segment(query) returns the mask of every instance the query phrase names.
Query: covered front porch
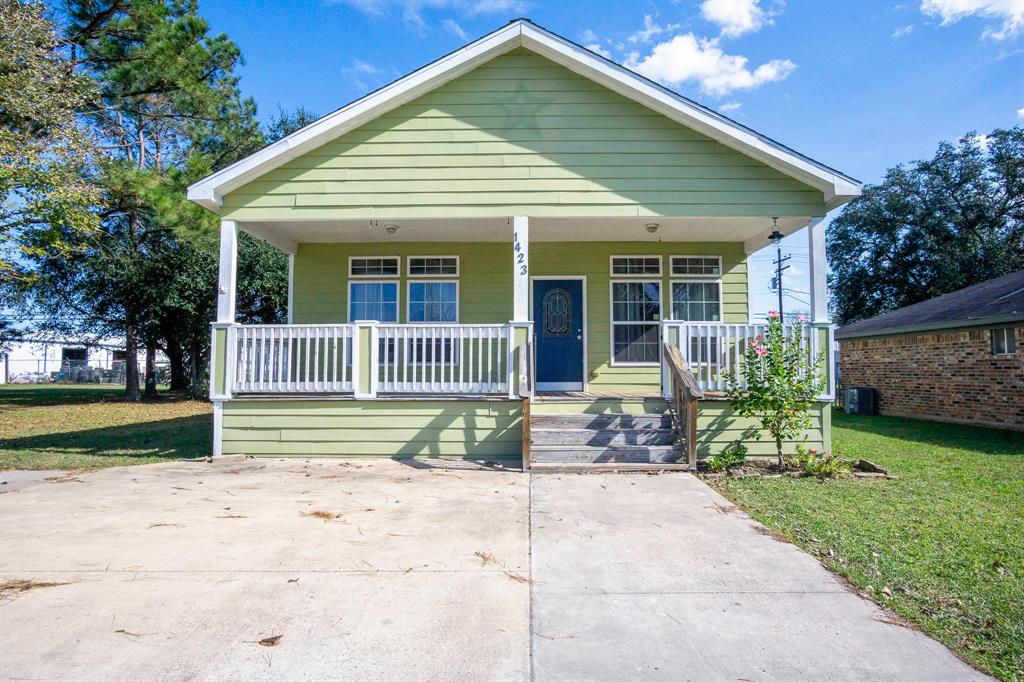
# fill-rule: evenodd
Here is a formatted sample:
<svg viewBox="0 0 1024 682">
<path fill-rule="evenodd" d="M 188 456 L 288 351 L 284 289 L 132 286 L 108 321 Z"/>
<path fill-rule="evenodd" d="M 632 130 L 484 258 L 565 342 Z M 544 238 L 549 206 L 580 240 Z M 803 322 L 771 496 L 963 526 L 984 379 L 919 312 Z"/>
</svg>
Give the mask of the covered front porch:
<svg viewBox="0 0 1024 682">
<path fill-rule="evenodd" d="M 358 447 L 371 450 L 375 432 L 363 433 L 360 414 L 373 423 L 417 424 L 408 432 L 415 443 L 393 445 L 396 453 L 449 455 L 529 450 L 529 398 L 572 398 L 582 412 L 586 402 L 648 397 L 669 401 L 680 443 L 696 458 L 698 410 L 723 397 L 729 381 L 741 365 L 744 346 L 766 328 L 750 311 L 749 254 L 766 243 L 771 218 L 616 218 L 572 219 L 511 216 L 506 219 L 404 220 L 382 224 L 372 221 L 222 223 L 218 320 L 213 326 L 211 396 L 215 405 L 215 449 L 223 451 L 224 425 L 246 443 L 229 447 L 281 452 L 288 438 L 314 439 L 292 454 L 326 452 L 328 439 L 365 438 Z M 243 229 L 289 253 L 289 324 L 244 326 L 233 319 L 237 232 Z M 779 227 L 787 233 L 808 225 L 813 319 L 802 321 L 808 359 L 824 352 L 831 367 L 831 328 L 825 311 L 823 230 L 816 218 L 781 218 Z M 689 380 L 686 405 L 677 373 L 681 368 Z M 270 418 L 278 429 L 258 416 L 276 403 Z M 674 373 L 668 349 L 675 349 L 679 362 Z M 414 416 L 418 409 L 432 411 L 428 420 Z M 358 404 L 379 403 L 370 413 Z M 494 406 L 511 402 L 511 413 Z M 832 399 L 831 383 L 821 400 Z"/>
</svg>

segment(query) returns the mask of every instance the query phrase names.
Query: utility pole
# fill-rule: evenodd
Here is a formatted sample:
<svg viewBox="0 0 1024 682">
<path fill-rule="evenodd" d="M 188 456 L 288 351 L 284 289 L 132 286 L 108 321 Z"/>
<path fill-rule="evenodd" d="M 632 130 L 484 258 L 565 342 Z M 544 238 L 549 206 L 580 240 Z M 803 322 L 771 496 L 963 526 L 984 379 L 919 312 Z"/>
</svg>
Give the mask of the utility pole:
<svg viewBox="0 0 1024 682">
<path fill-rule="evenodd" d="M 778 231 L 777 224 L 778 217 L 773 217 L 773 232 L 769 236 L 769 240 L 775 245 L 777 253 L 774 263 L 776 267 L 775 281 L 778 297 L 778 310 L 780 323 L 784 323 L 783 304 L 783 272 L 791 266 L 784 264 L 791 259 L 791 254 L 783 257 L 781 253 L 781 242 L 783 235 Z"/>
</svg>

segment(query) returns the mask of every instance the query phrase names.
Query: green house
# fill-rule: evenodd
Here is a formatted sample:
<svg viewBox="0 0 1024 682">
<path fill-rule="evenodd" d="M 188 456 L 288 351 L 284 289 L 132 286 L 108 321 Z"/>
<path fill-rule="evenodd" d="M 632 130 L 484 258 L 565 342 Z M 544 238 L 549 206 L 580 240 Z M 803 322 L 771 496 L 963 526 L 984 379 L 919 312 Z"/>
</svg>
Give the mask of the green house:
<svg viewBox="0 0 1024 682">
<path fill-rule="evenodd" d="M 526 458 L 527 466 L 610 463 L 690 465 L 734 442 L 745 442 L 753 455 L 772 453 L 775 444 L 754 440 L 753 422 L 731 416 L 723 392 L 748 340 L 764 329 L 750 315 L 749 255 L 767 244 L 774 220 L 784 235 L 809 225 L 812 319 L 807 324 L 808 353 L 831 354 L 832 334 L 826 307 L 823 215 L 860 194 L 860 183 L 529 22 L 519 19 L 190 186 L 188 197 L 222 217 L 218 317 L 213 329 L 214 452 L 275 456 L 336 456 Z M 289 254 L 288 325 L 235 324 L 236 239 L 240 229 Z M 828 449 L 830 380 L 805 441 Z"/>
</svg>

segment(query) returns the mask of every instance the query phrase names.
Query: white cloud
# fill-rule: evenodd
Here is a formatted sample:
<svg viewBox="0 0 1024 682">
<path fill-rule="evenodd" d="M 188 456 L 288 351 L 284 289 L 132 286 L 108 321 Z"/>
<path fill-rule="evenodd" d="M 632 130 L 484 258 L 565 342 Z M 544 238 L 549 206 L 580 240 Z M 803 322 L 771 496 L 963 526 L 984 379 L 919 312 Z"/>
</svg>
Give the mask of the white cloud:
<svg viewBox="0 0 1024 682">
<path fill-rule="evenodd" d="M 992 139 L 988 136 L 983 134 L 975 134 L 972 139 L 983 152 L 987 152 L 989 148 Z"/>
<path fill-rule="evenodd" d="M 443 19 L 442 25 L 445 30 L 459 38 L 460 40 L 467 41 L 470 39 L 464 30 L 457 22 L 452 19 Z"/>
<path fill-rule="evenodd" d="M 1024 0 L 922 0 L 920 10 L 927 15 L 940 18 L 942 25 L 947 26 L 955 23 L 967 17 L 977 16 L 996 23 L 986 27 L 983 33 L 983 37 L 1001 40 L 1017 36 L 1024 30 Z"/>
<path fill-rule="evenodd" d="M 387 16 L 397 10 L 407 27 L 421 34 L 426 34 L 429 24 L 424 13 L 431 11 L 435 12 L 444 11 L 454 12 L 462 16 L 471 17 L 487 14 L 502 14 L 520 16 L 525 13 L 527 5 L 523 0 L 324 0 L 329 4 L 346 4 L 367 15 L 378 18 Z"/>
<path fill-rule="evenodd" d="M 463 6 L 468 15 L 491 14 L 500 13 L 520 16 L 526 11 L 526 4 L 520 0 L 476 0 L 472 2 L 461 2 L 457 0 L 452 4 L 457 7 Z"/>
<path fill-rule="evenodd" d="M 755 32 L 772 23 L 772 15 L 760 7 L 758 0 L 704 0 L 701 5 L 701 13 L 704 19 L 719 26 L 722 36 L 731 37 L 737 37 L 747 33 Z"/>
<path fill-rule="evenodd" d="M 591 28 L 586 28 L 581 35 L 581 39 L 583 43 L 595 43 L 599 42 L 599 38 L 595 32 Z"/>
<path fill-rule="evenodd" d="M 904 37 L 910 34 L 914 29 L 914 25 L 906 25 L 904 26 L 898 27 L 892 32 L 891 36 L 896 39 Z"/>
<path fill-rule="evenodd" d="M 628 36 L 627 40 L 631 43 L 648 43 L 654 38 L 660 35 L 671 32 L 681 27 L 681 24 L 670 24 L 663 26 L 654 23 L 654 17 L 651 15 L 644 15 L 644 27 Z"/>
<path fill-rule="evenodd" d="M 692 33 L 687 33 L 655 46 L 650 54 L 641 60 L 637 53 L 632 53 L 626 62 L 626 66 L 649 78 L 673 86 L 692 81 L 697 81 L 704 92 L 712 95 L 723 96 L 733 91 L 755 88 L 765 83 L 784 80 L 797 66 L 789 59 L 775 59 L 760 65 L 752 70 L 747 67 L 748 57 L 726 54 L 718 45 L 718 39 L 699 39 Z"/>
<path fill-rule="evenodd" d="M 1024 119 L 1024 108 L 1020 108 L 1022 109 L 1018 109 L 1016 113 L 1018 118 Z"/>
<path fill-rule="evenodd" d="M 598 43 L 589 43 L 584 45 L 585 48 L 602 56 L 608 59 L 612 59 L 612 55 L 608 50 L 604 48 Z"/>
<path fill-rule="evenodd" d="M 371 64 L 354 57 L 350 65 L 341 69 L 342 75 L 350 81 L 354 87 L 360 90 L 370 90 L 370 85 L 381 72 L 378 68 Z"/>
<path fill-rule="evenodd" d="M 733 101 L 722 104 L 718 109 L 723 113 L 730 113 L 739 111 L 742 107 L 742 103 L 737 101 Z"/>
</svg>

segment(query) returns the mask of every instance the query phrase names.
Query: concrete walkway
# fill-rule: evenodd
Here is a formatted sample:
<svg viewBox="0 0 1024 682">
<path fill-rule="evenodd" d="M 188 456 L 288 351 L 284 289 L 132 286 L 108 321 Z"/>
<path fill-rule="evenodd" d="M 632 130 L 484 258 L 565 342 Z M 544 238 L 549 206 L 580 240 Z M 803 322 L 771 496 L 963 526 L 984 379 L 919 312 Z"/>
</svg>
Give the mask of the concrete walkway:
<svg viewBox="0 0 1024 682">
<path fill-rule="evenodd" d="M 764 533 L 764 529 L 690 474 L 655 475 L 538 475 L 533 478 L 531 525 L 532 577 L 532 671 L 536 680 L 749 680 L 989 680 L 959 660 L 943 646 L 919 632 L 893 623 L 881 609 L 851 592 L 807 554 Z"/>
<path fill-rule="evenodd" d="M 537 475 L 460 463 L 318 460 L 225 460 L 218 464 L 180 463 L 119 468 L 61 476 L 7 476 L 10 491 L 0 496 L 0 679 L 117 680 L 586 680 L 965 680 L 982 678 L 940 645 L 915 631 L 890 624 L 881 610 L 849 592 L 807 554 L 758 532 L 759 527 L 690 475 Z"/>
</svg>

